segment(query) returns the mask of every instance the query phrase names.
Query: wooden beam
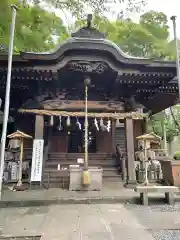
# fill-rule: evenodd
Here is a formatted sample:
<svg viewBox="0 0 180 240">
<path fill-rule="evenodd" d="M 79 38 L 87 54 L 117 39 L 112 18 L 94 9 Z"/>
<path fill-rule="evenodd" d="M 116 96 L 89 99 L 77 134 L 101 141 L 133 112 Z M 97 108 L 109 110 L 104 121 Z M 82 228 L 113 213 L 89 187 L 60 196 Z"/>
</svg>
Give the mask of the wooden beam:
<svg viewBox="0 0 180 240">
<path fill-rule="evenodd" d="M 43 104 L 44 109 L 49 109 L 49 110 L 53 109 L 60 110 L 77 109 L 85 111 L 84 110 L 85 106 L 85 102 L 82 100 L 63 100 L 56 98 L 57 99 L 47 100 L 41 103 Z M 88 109 L 100 110 L 111 111 L 124 111 L 124 104 L 125 103 L 116 101 L 117 102 L 105 101 L 88 101 Z"/>
</svg>

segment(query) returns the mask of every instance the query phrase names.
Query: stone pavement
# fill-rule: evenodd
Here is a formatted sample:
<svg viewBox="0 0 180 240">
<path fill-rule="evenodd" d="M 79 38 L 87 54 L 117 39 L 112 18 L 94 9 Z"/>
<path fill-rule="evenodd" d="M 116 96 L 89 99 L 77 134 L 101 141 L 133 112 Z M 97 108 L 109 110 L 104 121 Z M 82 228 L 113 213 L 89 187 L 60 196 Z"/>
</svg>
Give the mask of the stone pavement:
<svg viewBox="0 0 180 240">
<path fill-rule="evenodd" d="M 139 198 L 139 194 L 135 192 L 131 189 L 123 188 L 119 183 L 113 184 L 108 184 L 104 185 L 102 191 L 97 191 L 79 192 L 60 189 L 56 188 L 44 189 L 28 190 L 20 192 L 14 192 L 10 190 L 4 190 L 2 196 L 0 203 L 0 207 L 15 207 L 22 206 L 26 207 L 31 206 L 36 206 L 56 204 L 64 204 L 87 203 L 120 203 L 127 202 L 132 203 L 136 202 Z M 149 196 L 153 198 L 154 197 L 163 199 L 165 195 L 156 193 Z M 176 195 L 176 200 L 180 200 L 180 195 Z"/>
<path fill-rule="evenodd" d="M 143 226 L 129 210 L 125 209 L 123 205 L 61 205 L 63 206 L 39 207 L 24 208 L 14 209 L 16 208 L 1 209 L 0 216 L 1 235 L 8 236 L 31 236 L 42 235 L 42 240 L 48 239 L 48 240 L 52 239 L 69 240 L 84 240 L 88 239 L 97 240 L 114 240 L 119 239 L 120 235 L 124 239 L 135 239 L 142 240 L 140 239 L 152 240 L 152 234 L 147 231 L 145 226 Z"/>
<path fill-rule="evenodd" d="M 20 208 L 6 208 L 0 209 L 0 239 L 4 239 L 1 237 L 40 236 L 41 234 L 41 240 L 117 240 L 121 239 L 126 240 L 145 240 L 176 240 L 180 239 L 180 222 L 179 218 L 180 210 L 180 205 L 171 206 L 165 205 L 159 205 L 147 207 L 137 205 L 125 204 L 96 204 L 92 205 L 84 204 L 60 205 Z"/>
</svg>

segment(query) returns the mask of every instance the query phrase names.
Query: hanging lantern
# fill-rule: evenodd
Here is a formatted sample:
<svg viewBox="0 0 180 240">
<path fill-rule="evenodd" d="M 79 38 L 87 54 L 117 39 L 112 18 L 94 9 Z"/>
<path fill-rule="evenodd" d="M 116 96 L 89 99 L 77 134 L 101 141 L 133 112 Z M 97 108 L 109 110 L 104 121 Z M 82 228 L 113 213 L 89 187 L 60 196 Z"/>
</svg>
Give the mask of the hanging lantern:
<svg viewBox="0 0 180 240">
<path fill-rule="evenodd" d="M 111 126 L 111 122 L 112 121 L 108 120 L 107 127 L 107 131 L 110 132 Z"/>
<path fill-rule="evenodd" d="M 75 118 L 77 119 L 76 125 L 78 126 L 79 130 L 81 130 L 81 124 L 78 119 L 79 118 Z"/>
<path fill-rule="evenodd" d="M 99 131 L 99 127 L 97 119 L 95 117 L 94 122 L 95 126 L 97 131 Z"/>
<path fill-rule="evenodd" d="M 54 117 L 52 115 L 50 118 L 50 126 L 53 126 L 54 124 Z"/>
<path fill-rule="evenodd" d="M 66 122 L 66 125 L 69 127 L 71 125 L 70 118 L 68 115 Z"/>
</svg>

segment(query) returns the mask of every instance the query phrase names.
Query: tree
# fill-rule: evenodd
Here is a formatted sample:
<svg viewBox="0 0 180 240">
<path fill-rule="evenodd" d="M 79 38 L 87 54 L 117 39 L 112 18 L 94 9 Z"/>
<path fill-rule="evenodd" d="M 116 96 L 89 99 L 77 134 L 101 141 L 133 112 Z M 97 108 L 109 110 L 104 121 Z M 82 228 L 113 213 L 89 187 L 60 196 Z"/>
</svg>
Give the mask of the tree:
<svg viewBox="0 0 180 240">
<path fill-rule="evenodd" d="M 107 33 L 107 38 L 117 44 L 122 50 L 130 55 L 140 57 L 152 57 L 158 59 L 173 59 L 175 55 L 172 45 L 168 41 L 169 34 L 168 30 L 167 21 L 167 17 L 165 14 L 157 12 L 148 12 L 150 13 L 143 14 L 140 19 L 140 23 L 135 23 L 129 19 L 118 19 L 115 21 L 108 21 L 108 19 L 104 17 L 100 17 L 99 15 L 95 15 L 93 21 L 93 25 L 101 31 Z M 75 26 L 81 26 L 85 24 L 83 21 L 77 21 Z"/>
<path fill-rule="evenodd" d="M 52 6 L 52 5 L 57 9 L 61 9 L 70 11 L 74 16 L 81 16 L 87 15 L 87 9 L 91 9 L 93 13 L 99 13 L 102 15 L 106 15 L 106 13 L 112 13 L 112 6 L 114 5 L 118 7 L 116 7 L 117 13 L 117 15 L 122 12 L 122 5 L 124 6 L 125 4 L 126 8 L 126 11 L 130 12 L 135 11 L 140 11 L 141 8 L 146 4 L 147 0 L 44 0 L 48 5 Z M 37 3 L 35 4 L 41 4 L 41 0 L 30 0 Z"/>
<path fill-rule="evenodd" d="M 178 105 L 175 106 L 171 107 L 171 109 L 169 109 L 168 113 L 164 114 L 164 112 L 162 112 L 158 113 L 151 117 L 151 122 L 153 129 L 154 132 L 158 135 L 162 137 L 163 137 L 163 124 L 165 127 L 167 138 L 167 140 L 169 143 L 173 141 L 174 137 L 179 135 L 180 131 L 180 124 L 179 126 L 180 118 L 180 106 Z"/>
<path fill-rule="evenodd" d="M 57 40 L 58 35 L 58 41 L 61 41 L 68 37 L 67 31 L 63 24 L 61 19 L 54 14 L 46 11 L 40 7 L 35 5 L 33 6 L 26 4 L 21 8 L 20 7 L 17 13 L 15 33 L 14 47 L 15 51 L 37 51 L 41 52 L 50 50 L 55 47 Z M 8 45 L 9 37 L 9 28 L 11 20 L 11 11 L 9 5 L 12 3 L 17 2 L 12 0 L 3 0 L 3 4 L 0 7 L 0 44 Z"/>
<path fill-rule="evenodd" d="M 140 24 L 146 29 L 156 38 L 162 40 L 168 40 L 169 34 L 169 29 L 167 16 L 162 12 L 151 11 L 146 13 L 142 15 L 141 14 L 140 20 Z"/>
</svg>

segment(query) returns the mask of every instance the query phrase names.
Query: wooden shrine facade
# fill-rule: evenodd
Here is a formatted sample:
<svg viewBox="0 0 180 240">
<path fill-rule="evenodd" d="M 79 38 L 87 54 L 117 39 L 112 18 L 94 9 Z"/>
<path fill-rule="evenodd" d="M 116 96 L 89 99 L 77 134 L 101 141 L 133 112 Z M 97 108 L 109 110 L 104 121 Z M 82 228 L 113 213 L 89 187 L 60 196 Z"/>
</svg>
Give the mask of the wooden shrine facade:
<svg viewBox="0 0 180 240">
<path fill-rule="evenodd" d="M 152 59 L 131 57 L 121 51 L 119 47 L 106 39 L 104 35 L 92 27 L 88 26 L 81 29 L 75 33 L 63 44 L 53 52 L 49 53 L 21 53 L 13 57 L 12 80 L 10 108 L 10 115 L 14 117 L 15 121 L 15 127 L 39 139 L 45 139 L 46 159 L 49 152 L 57 152 L 68 153 L 68 136 L 72 134 L 67 125 L 67 117 L 71 119 L 71 124 L 77 127 L 77 121 L 80 122 L 83 129 L 84 115 L 84 100 L 85 96 L 84 85 L 84 78 L 89 77 L 91 82 L 88 88 L 88 111 L 90 124 L 95 125 L 95 118 L 100 126 L 101 118 L 107 125 L 109 120 L 111 121 L 110 131 L 102 131 L 93 126 L 90 132 L 95 132 L 93 136 L 96 138 L 96 148 L 91 152 L 95 153 L 99 152 L 113 154 L 116 150 L 116 146 L 118 142 L 124 142 L 121 146 L 126 153 L 127 157 L 127 164 L 129 180 L 133 180 L 134 153 L 136 146 L 135 137 L 142 134 L 145 131 L 144 122 L 146 116 L 163 110 L 176 103 L 178 95 L 178 86 L 176 76 L 176 66 L 174 62 L 164 61 L 157 61 Z M 0 57 L 0 95 L 4 103 L 7 69 L 7 55 L 3 53 Z M 121 136 L 117 136 L 118 129 L 122 129 Z M 62 125 L 65 130 L 58 129 L 58 125 Z M 54 122 L 50 124 L 52 117 Z M 79 152 L 83 153 L 83 147 Z"/>
</svg>

